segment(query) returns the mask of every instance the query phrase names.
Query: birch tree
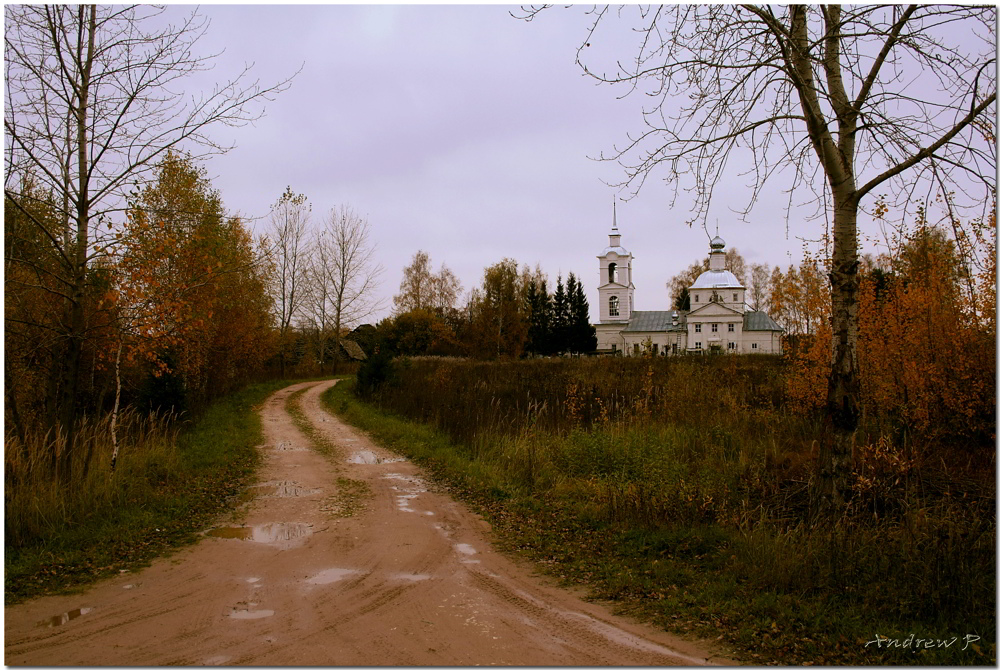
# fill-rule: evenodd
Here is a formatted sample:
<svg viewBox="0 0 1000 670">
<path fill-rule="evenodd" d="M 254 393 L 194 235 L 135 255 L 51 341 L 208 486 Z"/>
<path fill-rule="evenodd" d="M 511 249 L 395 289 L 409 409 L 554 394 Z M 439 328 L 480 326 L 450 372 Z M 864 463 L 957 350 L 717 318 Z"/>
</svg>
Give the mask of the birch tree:
<svg viewBox="0 0 1000 670">
<path fill-rule="evenodd" d="M 436 310 L 441 313 L 454 309 L 458 297 L 462 290 L 460 281 L 443 262 L 438 273 L 432 272 L 430 256 L 421 250 L 414 254 L 411 264 L 404 268 L 399 293 L 393 299 L 397 315 L 412 310 Z"/>
<path fill-rule="evenodd" d="M 248 70 L 202 94 L 189 95 L 184 78 L 212 67 L 214 57 L 197 55 L 197 42 L 208 27 L 195 11 L 173 23 L 164 22 L 163 10 L 151 6 L 13 5 L 5 6 L 5 195 L 40 232 L 59 262 L 50 277 L 60 313 L 56 326 L 65 351 L 54 359 L 50 421 L 66 435 L 60 476 L 68 479 L 77 419 L 83 346 L 92 331 L 85 305 L 93 276 L 90 265 L 102 259 L 114 241 L 110 227 L 125 208 L 127 195 L 171 148 L 181 146 L 196 158 L 228 149 L 212 139 L 210 129 L 218 124 L 240 126 L 261 116 L 264 102 L 289 85 L 287 80 L 268 87 L 250 79 Z M 28 181 L 57 209 L 56 224 L 35 215 L 18 188 Z"/>
<path fill-rule="evenodd" d="M 787 189 L 789 208 L 811 202 L 832 228 L 831 286 L 833 351 L 825 409 L 827 436 L 821 443 L 812 499 L 817 510 L 835 509 L 843 504 L 854 436 L 860 416 L 857 351 L 859 274 L 858 217 L 863 205 L 905 211 L 917 200 L 943 199 L 952 223 L 975 207 L 982 220 L 996 188 L 996 143 L 992 120 L 996 115 L 996 8 L 991 6 L 908 5 L 904 6 L 696 5 L 591 9 L 593 21 L 577 53 L 577 62 L 593 79 L 650 97 L 643 114 L 645 129 L 604 157 L 620 162 L 626 174 L 621 186 L 636 192 L 651 175 L 661 176 L 677 195 L 682 188 L 693 193 L 693 220 L 704 224 L 718 185 L 747 177 L 746 217 L 772 183 Z M 638 37 L 634 53 L 607 68 L 593 66 L 589 48 L 615 27 L 616 16 Z"/>
<path fill-rule="evenodd" d="M 329 213 L 318 236 L 316 257 L 325 259 L 314 277 L 322 286 L 313 290 L 325 296 L 326 305 L 325 309 L 332 321 L 334 375 L 340 355 L 342 332 L 358 325 L 384 306 L 375 294 L 384 268 L 375 259 L 376 248 L 370 237 L 369 223 L 346 205 Z"/>
<path fill-rule="evenodd" d="M 301 314 L 305 297 L 310 248 L 307 232 L 311 211 L 306 195 L 294 193 L 288 186 L 285 191 L 277 200 L 270 213 L 270 230 L 267 244 L 274 270 L 271 292 L 279 334 L 279 363 L 281 377 L 285 376 L 286 356 L 292 327 Z"/>
</svg>

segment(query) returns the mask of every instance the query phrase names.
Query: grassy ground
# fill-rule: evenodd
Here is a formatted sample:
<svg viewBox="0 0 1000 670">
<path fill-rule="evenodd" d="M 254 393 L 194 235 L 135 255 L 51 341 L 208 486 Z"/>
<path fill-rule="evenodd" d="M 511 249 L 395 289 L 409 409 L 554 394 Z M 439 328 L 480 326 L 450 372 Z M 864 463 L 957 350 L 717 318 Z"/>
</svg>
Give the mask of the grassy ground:
<svg viewBox="0 0 1000 670">
<path fill-rule="evenodd" d="M 706 638 L 730 647 L 741 661 L 756 664 L 978 665 L 995 663 L 995 522 L 989 496 L 970 485 L 864 524 L 866 514 L 814 526 L 798 519 L 804 496 L 800 454 L 788 453 L 783 441 L 809 435 L 809 427 L 761 412 L 764 430 L 738 388 L 719 388 L 733 416 L 712 421 L 701 431 L 684 422 L 684 393 L 692 404 L 718 374 L 711 366 L 670 369 L 679 395 L 660 388 L 657 402 L 672 407 L 674 421 L 644 421 L 643 374 L 637 375 L 635 394 L 602 399 L 596 375 L 577 384 L 559 363 L 540 376 L 515 365 L 473 370 L 437 368 L 413 380 L 396 379 L 394 393 L 423 389 L 421 404 L 406 411 L 421 421 L 408 420 L 357 400 L 345 382 L 323 394 L 325 405 L 381 442 L 417 461 L 490 520 L 502 548 L 531 560 L 569 585 L 586 586 L 593 597 L 614 601 L 617 607 L 678 633 Z M 524 397 L 479 401 L 468 396 L 491 375 L 504 379 L 505 388 L 526 388 Z M 742 380 L 767 396 L 771 372 L 734 360 L 719 365 L 748 365 Z M 537 384 L 560 376 L 567 393 L 553 400 Z M 866 500 L 884 506 L 885 492 L 875 492 Z M 419 402 L 407 395 L 400 404 Z"/>
<path fill-rule="evenodd" d="M 109 476 L 108 454 L 99 453 L 87 478 L 76 483 L 72 492 L 63 491 L 44 481 L 11 482 L 9 462 L 5 496 L 5 604 L 10 605 L 35 596 L 79 587 L 124 570 L 133 570 L 197 538 L 196 533 L 220 515 L 234 509 L 241 493 L 253 480 L 260 456 L 254 447 L 263 440 L 257 408 L 272 392 L 296 382 L 278 380 L 253 386 L 213 404 L 193 424 L 183 425 L 177 430 L 163 426 L 145 427 L 135 435 L 123 430 L 123 447 L 114 476 Z M 107 451 L 107 444 L 102 444 L 97 449 Z"/>
</svg>

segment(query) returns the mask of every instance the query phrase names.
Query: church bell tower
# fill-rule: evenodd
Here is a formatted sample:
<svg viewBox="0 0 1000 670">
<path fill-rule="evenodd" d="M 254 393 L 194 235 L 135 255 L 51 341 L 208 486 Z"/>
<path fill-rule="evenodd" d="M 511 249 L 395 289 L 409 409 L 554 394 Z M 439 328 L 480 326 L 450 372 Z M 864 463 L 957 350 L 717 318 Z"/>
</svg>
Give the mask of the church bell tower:
<svg viewBox="0 0 1000 670">
<path fill-rule="evenodd" d="M 609 245 L 598 258 L 600 262 L 600 278 L 598 286 L 601 323 L 626 323 L 630 320 L 633 309 L 634 286 L 632 282 L 632 254 L 621 246 L 621 235 L 617 227 L 616 204 L 613 210 L 613 224 L 609 236 Z"/>
</svg>

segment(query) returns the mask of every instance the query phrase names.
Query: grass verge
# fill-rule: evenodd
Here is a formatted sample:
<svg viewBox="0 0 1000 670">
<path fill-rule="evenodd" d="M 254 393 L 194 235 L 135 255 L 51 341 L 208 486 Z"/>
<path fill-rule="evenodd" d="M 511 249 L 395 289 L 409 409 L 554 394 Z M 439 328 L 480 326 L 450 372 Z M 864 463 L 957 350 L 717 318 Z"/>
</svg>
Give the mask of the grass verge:
<svg viewBox="0 0 1000 670">
<path fill-rule="evenodd" d="M 28 531 L 16 535 L 22 541 L 13 543 L 11 530 L 18 510 L 31 503 L 16 499 L 11 506 L 13 491 L 5 490 L 7 538 L 5 544 L 5 606 L 36 596 L 74 589 L 125 570 L 132 570 L 147 565 L 151 560 L 197 540 L 196 533 L 221 514 L 235 507 L 240 494 L 253 480 L 260 457 L 255 447 L 263 439 L 257 408 L 272 393 L 297 381 L 278 380 L 251 386 L 213 404 L 194 423 L 183 427 L 179 434 L 147 452 L 125 446 L 113 480 L 102 467 L 90 474 L 111 492 L 94 503 L 79 505 L 84 511 L 36 524 Z M 25 501 L 39 491 L 24 491 Z"/>
<path fill-rule="evenodd" d="M 817 529 L 769 520 L 742 525 L 725 521 L 729 511 L 712 506 L 721 490 L 713 474 L 742 459 L 725 453 L 726 441 L 721 439 L 716 461 L 699 471 L 667 470 L 685 467 L 683 434 L 597 430 L 556 435 L 526 431 L 519 435 L 458 441 L 424 424 L 399 418 L 356 399 L 351 392 L 352 382 L 342 382 L 322 395 L 324 405 L 383 444 L 427 468 L 434 478 L 481 513 L 492 524 L 499 547 L 532 561 L 567 585 L 587 587 L 592 597 L 613 601 L 618 610 L 648 620 L 672 632 L 717 642 L 734 650 L 733 657 L 750 664 L 901 665 L 983 665 L 995 658 L 995 612 L 991 620 L 989 601 L 994 575 L 952 581 L 968 589 L 956 597 L 983 601 L 966 607 L 967 619 L 935 617 L 934 608 L 962 609 L 960 604 L 924 602 L 921 593 L 934 593 L 933 580 L 983 563 L 981 559 L 933 543 L 954 541 L 945 528 L 923 530 L 915 519 L 910 527 L 837 525 Z M 676 489 L 645 491 L 635 484 L 644 480 L 676 483 Z M 636 521 L 635 506 L 655 511 L 657 518 Z M 658 462 L 665 472 L 629 472 Z M 895 557 L 916 551 L 911 561 L 894 563 Z M 994 550 L 976 545 L 975 552 Z"/>
</svg>

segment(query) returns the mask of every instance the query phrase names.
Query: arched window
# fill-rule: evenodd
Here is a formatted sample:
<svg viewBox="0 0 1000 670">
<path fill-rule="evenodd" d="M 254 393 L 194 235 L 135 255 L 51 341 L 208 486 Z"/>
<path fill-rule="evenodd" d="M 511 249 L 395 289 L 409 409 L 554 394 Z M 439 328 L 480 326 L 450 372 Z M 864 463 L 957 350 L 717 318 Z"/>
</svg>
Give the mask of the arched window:
<svg viewBox="0 0 1000 670">
<path fill-rule="evenodd" d="M 619 298 L 616 296 L 611 296 L 609 299 L 609 312 L 610 316 L 619 316 Z"/>
<path fill-rule="evenodd" d="M 617 282 L 617 267 L 616 263 L 610 263 L 608 267 L 608 282 Z"/>
</svg>

